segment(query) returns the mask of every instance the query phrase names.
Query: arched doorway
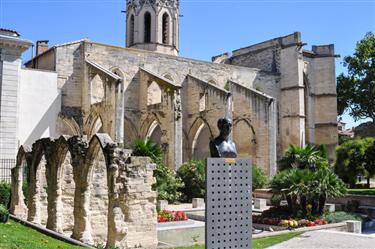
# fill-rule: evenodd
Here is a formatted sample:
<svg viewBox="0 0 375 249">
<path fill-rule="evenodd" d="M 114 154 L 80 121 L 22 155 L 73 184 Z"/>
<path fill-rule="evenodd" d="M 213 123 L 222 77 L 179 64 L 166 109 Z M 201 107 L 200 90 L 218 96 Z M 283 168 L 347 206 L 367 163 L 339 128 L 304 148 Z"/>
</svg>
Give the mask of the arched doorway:
<svg viewBox="0 0 375 249">
<path fill-rule="evenodd" d="M 251 157 L 256 160 L 256 143 L 255 134 L 251 126 L 248 122 L 244 120 L 241 120 L 237 122 L 236 121 L 233 127 L 233 141 L 235 142 L 237 150 L 238 156 L 239 157 Z"/>
<path fill-rule="evenodd" d="M 194 137 L 192 144 L 192 159 L 195 160 L 203 160 L 210 156 L 209 146 L 209 142 L 211 138 L 211 133 L 209 128 L 206 124 L 202 123 L 198 129 Z"/>
</svg>

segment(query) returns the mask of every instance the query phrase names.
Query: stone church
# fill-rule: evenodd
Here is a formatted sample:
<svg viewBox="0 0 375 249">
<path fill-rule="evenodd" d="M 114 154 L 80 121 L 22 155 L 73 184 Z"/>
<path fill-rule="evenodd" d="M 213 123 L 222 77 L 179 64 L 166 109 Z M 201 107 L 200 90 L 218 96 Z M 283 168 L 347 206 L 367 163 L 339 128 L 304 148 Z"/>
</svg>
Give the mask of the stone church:
<svg viewBox="0 0 375 249">
<path fill-rule="evenodd" d="M 50 135 L 56 137 L 63 135 L 82 135 L 90 138 L 97 133 L 108 133 L 113 140 L 128 148 L 136 138 L 151 140 L 159 144 L 164 152 L 165 164 L 176 170 L 182 163 L 192 159 L 205 159 L 209 154 L 208 141 L 219 134 L 216 124 L 219 117 L 227 116 L 233 120 L 233 137 L 240 157 L 252 157 L 254 163 L 261 167 L 270 175 L 275 174 L 278 160 L 290 144 L 303 145 L 310 143 L 327 145 L 331 159 L 334 159 L 334 150 L 337 143 L 337 116 L 334 45 L 317 45 L 306 51 L 299 32 L 266 41 L 212 57 L 212 62 L 179 57 L 179 0 L 127 0 L 126 21 L 126 48 L 102 44 L 85 39 L 49 47 L 46 41 L 37 42 L 37 55 L 26 63 L 26 69 L 56 73 L 56 87 L 60 94 L 56 116 L 55 127 Z"/>
</svg>

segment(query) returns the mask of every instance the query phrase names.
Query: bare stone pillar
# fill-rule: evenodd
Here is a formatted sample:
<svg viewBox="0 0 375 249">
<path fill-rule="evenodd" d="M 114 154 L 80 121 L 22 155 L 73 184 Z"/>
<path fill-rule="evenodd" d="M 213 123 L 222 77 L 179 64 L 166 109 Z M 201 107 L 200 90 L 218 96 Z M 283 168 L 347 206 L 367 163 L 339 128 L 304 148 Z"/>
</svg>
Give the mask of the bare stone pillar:
<svg viewBox="0 0 375 249">
<path fill-rule="evenodd" d="M 93 244 L 93 240 L 91 234 L 91 229 L 89 219 L 89 212 L 90 194 L 88 190 L 89 187 L 88 182 L 85 181 L 83 176 L 89 172 L 83 172 L 88 168 L 86 164 L 87 164 L 86 157 L 88 146 L 86 139 L 76 137 L 72 137 L 68 141 L 70 148 L 72 159 L 73 172 L 74 176 L 74 180 L 76 184 L 74 200 L 74 226 L 73 231 L 72 238 L 76 239 L 88 244 Z"/>
<path fill-rule="evenodd" d="M 10 208 L 10 213 L 23 219 L 27 218 L 27 207 L 24 202 L 24 196 L 22 190 L 22 164 L 21 166 L 17 166 L 11 170 L 12 181 L 11 190 L 12 188 L 11 194 L 12 192 Z"/>
</svg>

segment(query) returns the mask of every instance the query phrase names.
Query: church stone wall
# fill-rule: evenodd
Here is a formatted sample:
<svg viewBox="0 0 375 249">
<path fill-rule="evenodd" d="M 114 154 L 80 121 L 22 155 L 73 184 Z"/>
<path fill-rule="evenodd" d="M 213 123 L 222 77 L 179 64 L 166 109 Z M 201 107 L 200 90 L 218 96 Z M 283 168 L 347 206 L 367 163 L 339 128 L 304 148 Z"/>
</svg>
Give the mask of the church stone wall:
<svg viewBox="0 0 375 249">
<path fill-rule="evenodd" d="M 39 140 L 33 144 L 32 149 L 22 146 L 18 153 L 16 167 L 12 169 L 12 182 L 11 213 L 52 230 L 72 237 L 86 243 L 94 245 L 98 243 L 125 248 L 156 248 L 157 244 L 156 225 L 157 221 L 156 204 L 156 193 L 150 188 L 154 182 L 153 173 L 155 165 L 150 163 L 150 158 L 130 157 L 130 152 L 117 147 L 107 134 L 97 134 L 89 141 L 82 137 L 67 137 L 63 136 L 58 139 L 47 138 Z M 29 189 L 28 202 L 26 206 L 22 190 L 22 182 L 27 180 Z M 26 179 L 23 178 L 24 170 L 28 170 L 28 175 Z"/>
</svg>

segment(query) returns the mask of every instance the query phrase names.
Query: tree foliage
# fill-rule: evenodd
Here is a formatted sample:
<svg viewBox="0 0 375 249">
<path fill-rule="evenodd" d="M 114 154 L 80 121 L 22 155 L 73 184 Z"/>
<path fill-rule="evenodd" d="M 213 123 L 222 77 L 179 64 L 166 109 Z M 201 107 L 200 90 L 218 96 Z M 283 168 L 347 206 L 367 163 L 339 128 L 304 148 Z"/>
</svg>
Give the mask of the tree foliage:
<svg viewBox="0 0 375 249">
<path fill-rule="evenodd" d="M 337 79 L 338 107 L 339 115 L 342 115 L 346 110 L 356 120 L 370 118 L 375 123 L 375 35 L 369 31 L 362 40 L 357 43 L 354 55 L 344 57 L 344 66 L 346 66 L 348 70 L 348 75 L 340 74 Z"/>
<path fill-rule="evenodd" d="M 193 160 L 188 162 L 187 162 L 182 165 L 177 172 L 177 176 L 180 177 L 184 185 L 180 190 L 183 194 L 182 201 L 187 202 L 191 202 L 193 198 L 204 198 L 205 194 L 205 161 L 199 161 Z"/>
<path fill-rule="evenodd" d="M 351 188 L 354 188 L 357 181 L 358 176 L 366 176 L 368 179 L 374 175 L 375 175 L 375 138 L 365 138 L 361 139 L 348 140 L 336 148 L 337 156 L 335 167 L 335 171 L 340 177 L 345 182 L 349 184 Z"/>
</svg>

